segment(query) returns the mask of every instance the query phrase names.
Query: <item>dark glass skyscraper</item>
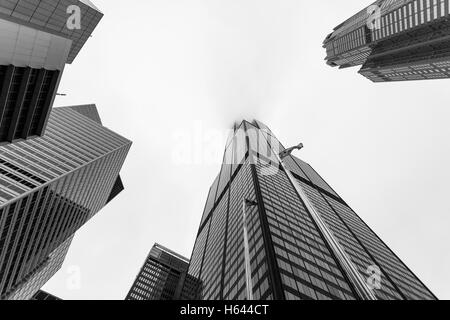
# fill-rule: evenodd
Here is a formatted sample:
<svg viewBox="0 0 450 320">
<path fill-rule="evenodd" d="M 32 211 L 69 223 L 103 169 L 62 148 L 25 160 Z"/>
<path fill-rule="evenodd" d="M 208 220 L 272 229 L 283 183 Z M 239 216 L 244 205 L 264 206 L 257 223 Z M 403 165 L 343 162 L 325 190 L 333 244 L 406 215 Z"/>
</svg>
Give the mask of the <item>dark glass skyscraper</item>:
<svg viewBox="0 0 450 320">
<path fill-rule="evenodd" d="M 131 145 L 130 141 L 102 126 L 97 119 L 88 116 L 96 113 L 95 106 L 56 108 L 52 110 L 44 136 L 29 140 L 6 145 L 0 147 L 0 299 L 27 299 L 33 296 L 61 266 L 74 233 L 105 206 L 118 191 L 114 190 L 121 169 Z M 89 111 L 86 116 L 79 110 Z"/>
<path fill-rule="evenodd" d="M 347 300 L 362 299 L 366 300 L 387 299 L 436 299 L 430 291 L 322 178 L 310 165 L 291 155 L 291 149 L 285 149 L 265 125 L 257 121 L 251 122 L 244 121 L 235 126 L 226 145 L 222 168 L 210 189 L 189 266 L 189 275 L 199 281 L 197 298 L 206 300 L 265 299 L 340 299 Z"/>
<path fill-rule="evenodd" d="M 152 249 L 139 273 L 128 294 L 125 300 L 178 300 L 182 298 L 183 292 L 183 286 L 186 277 L 189 264 L 189 260 L 170 250 L 156 243 Z M 189 282 L 186 289 L 189 290 Z"/>
<path fill-rule="evenodd" d="M 8 0 L 0 2 L 0 143 L 5 143 L 17 141 L 43 135 L 66 62 L 71 64 L 101 19 L 103 15 L 93 4 L 88 1 L 68 0 L 52 1 Z M 80 20 L 80 26 L 67 25 L 72 15 L 67 12 L 72 7 L 79 8 Z"/>
<path fill-rule="evenodd" d="M 450 0 L 378 0 L 371 6 L 364 9 L 335 28 L 333 32 L 325 39 L 324 46 L 327 51 L 327 63 L 331 66 L 336 66 L 343 68 L 362 65 L 360 73 L 372 81 L 377 82 L 417 80 L 450 78 Z"/>
</svg>

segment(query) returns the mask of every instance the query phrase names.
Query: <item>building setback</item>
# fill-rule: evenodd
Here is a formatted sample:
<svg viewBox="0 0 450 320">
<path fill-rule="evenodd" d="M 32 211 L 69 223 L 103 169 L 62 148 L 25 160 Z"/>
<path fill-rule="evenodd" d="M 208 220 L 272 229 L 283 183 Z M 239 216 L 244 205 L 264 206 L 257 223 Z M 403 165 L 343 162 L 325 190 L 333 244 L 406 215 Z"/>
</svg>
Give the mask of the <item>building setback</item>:
<svg viewBox="0 0 450 320">
<path fill-rule="evenodd" d="M 234 131 L 226 144 L 222 168 L 210 189 L 191 258 L 188 273 L 192 278 L 198 279 L 197 298 L 205 300 L 270 299 L 360 300 L 436 299 L 426 287 L 311 166 L 287 152 L 266 125 L 257 121 L 251 122 L 244 121 L 234 126 Z"/>
<path fill-rule="evenodd" d="M 44 136 L 29 140 L 6 145 L 0 147 L 0 299 L 30 299 L 61 266 L 74 233 L 104 207 L 112 197 L 118 176 L 130 148 L 131 142 L 84 115 L 75 108 L 65 107 L 52 110 Z M 85 106 L 92 111 L 96 106 Z"/>
<path fill-rule="evenodd" d="M 186 281 L 186 277 L 189 264 L 189 260 L 174 252 L 156 243 L 151 250 L 144 264 L 136 278 L 125 300 L 179 300 L 183 298 L 190 298 L 184 294 L 192 289 L 188 278 L 185 290 L 183 292 L 183 285 Z"/>
<path fill-rule="evenodd" d="M 379 0 L 336 27 L 323 43 L 327 53 L 326 61 L 329 65 L 344 68 L 362 65 L 359 73 L 374 82 L 404 81 L 411 80 L 441 79 L 450 77 L 450 0 Z"/>
<path fill-rule="evenodd" d="M 34 1 L 26 0 L 9 0 L 0 2 L 0 144 L 9 143 L 43 135 L 66 62 L 71 64 L 101 19 L 103 14 L 88 1 L 66 0 L 57 1 L 49 0 Z M 67 22 L 71 16 L 67 11 L 72 4 L 80 8 L 81 20 L 80 29 L 68 29 Z"/>
</svg>

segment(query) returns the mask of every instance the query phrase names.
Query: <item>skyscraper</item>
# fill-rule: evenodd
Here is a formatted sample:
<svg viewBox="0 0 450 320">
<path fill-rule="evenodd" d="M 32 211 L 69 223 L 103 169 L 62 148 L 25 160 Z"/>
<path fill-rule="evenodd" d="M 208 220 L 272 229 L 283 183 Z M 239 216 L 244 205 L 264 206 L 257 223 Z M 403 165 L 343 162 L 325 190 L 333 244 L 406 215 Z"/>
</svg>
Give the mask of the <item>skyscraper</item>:
<svg viewBox="0 0 450 320">
<path fill-rule="evenodd" d="M 438 79 L 450 77 L 450 0 L 378 0 L 372 5 L 364 9 L 335 28 L 323 43 L 327 53 L 326 61 L 329 65 L 344 68 L 363 65 L 359 73 L 374 82 Z"/>
<path fill-rule="evenodd" d="M 222 168 L 210 189 L 191 258 L 188 274 L 199 281 L 198 298 L 207 300 L 264 299 L 342 299 L 346 300 L 407 299 L 436 299 L 426 287 L 310 165 L 292 155 L 293 148 L 285 149 L 269 129 L 259 121 L 250 122 L 244 121 L 236 125 L 226 144 Z"/>
<path fill-rule="evenodd" d="M 63 71 L 66 63 L 72 63 L 75 58 L 92 33 L 103 15 L 90 1 L 64 0 L 60 1 L 46 0 L 6 0 L 0 2 L 0 144 L 17 141 L 43 135 Z M 72 17 L 76 23 L 78 14 L 80 23 L 70 24 Z"/>
<path fill-rule="evenodd" d="M 132 143 L 108 129 L 96 121 L 82 114 L 79 107 L 65 107 L 52 110 L 44 136 L 29 140 L 6 145 L 0 147 L 0 299 L 30 299 L 60 267 L 67 251 L 74 233 L 105 206 L 112 196 L 119 173 Z M 86 106 L 83 110 L 94 112 L 95 106 Z"/>
<path fill-rule="evenodd" d="M 170 250 L 156 243 L 152 249 L 139 273 L 128 294 L 125 300 L 179 300 L 182 296 L 183 285 L 186 277 L 189 264 L 189 260 Z"/>
</svg>

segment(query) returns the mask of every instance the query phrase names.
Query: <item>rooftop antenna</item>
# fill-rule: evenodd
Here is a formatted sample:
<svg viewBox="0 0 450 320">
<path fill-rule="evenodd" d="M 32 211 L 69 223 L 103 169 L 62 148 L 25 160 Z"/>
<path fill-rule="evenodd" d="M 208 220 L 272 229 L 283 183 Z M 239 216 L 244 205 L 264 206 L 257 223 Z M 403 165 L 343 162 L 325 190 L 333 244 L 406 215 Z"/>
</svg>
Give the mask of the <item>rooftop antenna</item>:
<svg viewBox="0 0 450 320">
<path fill-rule="evenodd" d="M 282 160 L 288 156 L 290 156 L 294 150 L 300 150 L 304 148 L 304 147 L 303 143 L 301 143 L 296 146 L 286 149 L 279 154 L 279 155 Z"/>
</svg>

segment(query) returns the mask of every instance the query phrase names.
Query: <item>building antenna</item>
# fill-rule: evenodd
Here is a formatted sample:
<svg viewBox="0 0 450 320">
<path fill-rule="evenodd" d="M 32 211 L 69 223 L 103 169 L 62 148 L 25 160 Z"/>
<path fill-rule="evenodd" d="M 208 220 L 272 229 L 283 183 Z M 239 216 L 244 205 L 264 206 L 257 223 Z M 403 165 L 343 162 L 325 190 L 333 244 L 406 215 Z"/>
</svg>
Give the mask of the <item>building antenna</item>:
<svg viewBox="0 0 450 320">
<path fill-rule="evenodd" d="M 304 148 L 304 147 L 303 143 L 301 143 L 296 146 L 286 149 L 279 154 L 279 155 L 282 160 L 288 156 L 290 156 L 294 150 L 300 150 Z"/>
</svg>

